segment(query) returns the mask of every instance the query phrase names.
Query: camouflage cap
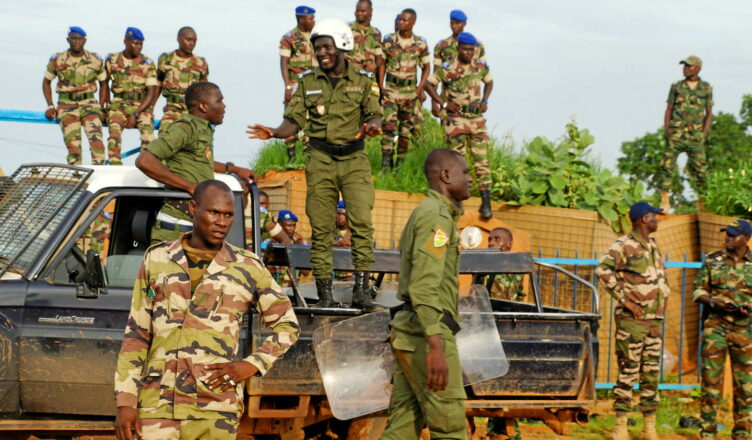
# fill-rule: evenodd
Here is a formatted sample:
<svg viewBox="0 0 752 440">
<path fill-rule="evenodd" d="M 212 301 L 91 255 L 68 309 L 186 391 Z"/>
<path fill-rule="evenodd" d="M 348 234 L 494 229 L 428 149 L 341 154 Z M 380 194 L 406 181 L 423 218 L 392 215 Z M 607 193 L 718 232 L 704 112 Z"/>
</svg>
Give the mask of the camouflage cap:
<svg viewBox="0 0 752 440">
<path fill-rule="evenodd" d="M 720 231 L 725 231 L 728 235 L 733 236 L 741 235 L 748 236 L 752 236 L 752 225 L 744 219 L 732 221 L 730 225 L 720 229 Z"/>
<path fill-rule="evenodd" d="M 685 64 L 691 66 L 698 65 L 702 65 L 702 60 L 698 57 L 693 55 L 681 60 L 679 64 Z"/>
</svg>

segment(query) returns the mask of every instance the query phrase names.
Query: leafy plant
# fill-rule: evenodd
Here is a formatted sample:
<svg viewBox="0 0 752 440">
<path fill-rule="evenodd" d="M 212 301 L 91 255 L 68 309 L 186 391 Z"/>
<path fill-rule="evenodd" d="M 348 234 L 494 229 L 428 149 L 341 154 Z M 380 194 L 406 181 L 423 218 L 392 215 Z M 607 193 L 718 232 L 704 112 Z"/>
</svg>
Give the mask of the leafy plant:
<svg viewBox="0 0 752 440">
<path fill-rule="evenodd" d="M 752 218 L 752 162 L 741 162 L 734 168 L 716 170 L 712 171 L 708 177 L 703 195 L 705 207 L 714 214 L 743 218 Z"/>
</svg>

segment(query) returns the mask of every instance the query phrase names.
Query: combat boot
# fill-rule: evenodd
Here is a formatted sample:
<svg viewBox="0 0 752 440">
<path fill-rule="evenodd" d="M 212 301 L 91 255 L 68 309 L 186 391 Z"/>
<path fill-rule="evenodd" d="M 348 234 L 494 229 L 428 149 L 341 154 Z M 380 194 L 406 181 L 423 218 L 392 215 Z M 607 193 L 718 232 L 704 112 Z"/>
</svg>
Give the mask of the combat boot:
<svg viewBox="0 0 752 440">
<path fill-rule="evenodd" d="M 382 172 L 386 172 L 390 171 L 393 167 L 394 163 L 393 162 L 393 157 L 392 152 L 382 152 Z"/>
<path fill-rule="evenodd" d="M 294 145 L 293 147 L 289 148 L 287 148 L 288 161 L 288 165 L 292 165 L 295 164 L 296 160 L 296 150 Z"/>
<path fill-rule="evenodd" d="M 612 435 L 612 440 L 629 440 L 629 436 L 627 428 L 627 424 L 628 420 L 626 412 L 617 412 L 616 420 L 614 428 Z"/>
<path fill-rule="evenodd" d="M 371 290 L 369 283 L 369 273 L 366 271 L 355 271 L 353 275 L 354 284 L 353 287 L 353 295 L 352 306 L 360 308 L 367 313 L 383 310 L 384 307 L 374 302 L 371 296 L 370 290 Z"/>
<path fill-rule="evenodd" d="M 664 214 L 668 214 L 668 213 L 670 209 L 670 196 L 669 192 L 661 192 L 660 195 L 661 200 L 660 203 L 660 208 L 664 210 L 663 211 Z"/>
<path fill-rule="evenodd" d="M 332 291 L 332 278 L 327 278 L 325 279 L 315 279 L 316 288 L 319 300 L 316 306 L 321 308 L 334 306 Z"/>
<path fill-rule="evenodd" d="M 479 209 L 480 216 L 485 219 L 489 219 L 493 217 L 491 205 L 491 193 L 490 189 L 481 189 L 480 193 L 482 201 L 481 205 Z"/>
<path fill-rule="evenodd" d="M 643 430 L 641 431 L 640 438 L 642 440 L 660 440 L 656 431 L 656 412 L 651 414 L 644 414 L 643 418 L 644 422 Z"/>
</svg>

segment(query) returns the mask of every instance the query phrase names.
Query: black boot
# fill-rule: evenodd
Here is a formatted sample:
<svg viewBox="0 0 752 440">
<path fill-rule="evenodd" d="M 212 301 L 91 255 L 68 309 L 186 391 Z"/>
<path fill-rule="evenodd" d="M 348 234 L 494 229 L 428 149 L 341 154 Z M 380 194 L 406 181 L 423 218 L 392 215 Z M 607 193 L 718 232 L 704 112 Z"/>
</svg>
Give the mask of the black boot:
<svg viewBox="0 0 752 440">
<path fill-rule="evenodd" d="M 317 290 L 319 300 L 316 306 L 319 307 L 333 307 L 334 303 L 332 293 L 332 281 L 330 277 L 326 279 L 316 279 L 315 282 Z"/>
<path fill-rule="evenodd" d="M 296 150 L 295 146 L 293 146 L 287 148 L 288 161 L 288 165 L 292 165 L 295 164 L 296 160 Z"/>
<path fill-rule="evenodd" d="M 393 167 L 393 157 L 391 152 L 382 152 L 382 172 L 386 172 L 390 171 Z"/>
<path fill-rule="evenodd" d="M 493 217 L 491 205 L 491 191 L 488 189 L 481 189 L 480 194 L 482 199 L 482 203 L 479 209 L 480 216 L 485 219 L 489 219 Z"/>
<path fill-rule="evenodd" d="M 353 290 L 353 297 L 352 306 L 354 307 L 361 308 L 364 312 L 368 313 L 382 310 L 384 309 L 381 305 L 374 303 L 370 293 L 369 276 L 368 271 L 355 271 L 353 277 L 354 281 Z"/>
</svg>

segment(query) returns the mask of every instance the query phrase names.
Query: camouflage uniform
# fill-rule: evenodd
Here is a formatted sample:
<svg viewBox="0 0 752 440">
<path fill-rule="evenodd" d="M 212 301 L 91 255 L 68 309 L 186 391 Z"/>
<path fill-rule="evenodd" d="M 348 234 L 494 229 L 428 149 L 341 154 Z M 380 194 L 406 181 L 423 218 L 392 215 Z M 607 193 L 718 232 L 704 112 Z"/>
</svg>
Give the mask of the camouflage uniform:
<svg viewBox="0 0 752 440">
<path fill-rule="evenodd" d="M 73 57 L 69 51 L 60 52 L 51 57 L 44 75 L 45 79 L 51 81 L 57 77 L 56 91 L 58 96 L 57 116 L 59 120 L 68 152 L 67 159 L 68 164 L 82 164 L 81 147 L 81 135 L 80 130 L 82 125 L 89 141 L 93 165 L 103 164 L 105 159 L 104 146 L 102 138 L 102 111 L 99 101 L 95 95 L 97 91 L 97 81 L 103 82 L 107 79 L 103 60 L 98 54 L 84 50 L 82 57 Z"/>
<path fill-rule="evenodd" d="M 389 408 L 389 420 L 381 440 L 419 439 L 424 426 L 428 427 L 432 438 L 467 440 L 465 416 L 465 393 L 455 336 L 447 324 L 448 318 L 458 322 L 459 258 L 459 238 L 457 222 L 462 210 L 446 197 L 430 189 L 427 198 L 414 210 L 403 231 L 400 243 L 401 256 L 398 298 L 411 306 L 397 312 L 391 322 L 390 342 L 397 362 L 393 378 L 393 387 Z M 449 370 L 447 386 L 442 392 L 432 392 L 425 387 L 427 376 L 426 359 L 429 351 L 426 337 L 441 334 L 446 362 Z"/>
<path fill-rule="evenodd" d="M 452 62 L 458 57 L 458 40 L 456 36 L 452 35 L 436 44 L 434 48 L 433 62 L 434 70 L 445 63 Z M 486 63 L 485 48 L 479 41 L 478 44 L 475 48 L 473 59 L 475 61 L 480 61 Z"/>
<path fill-rule="evenodd" d="M 317 60 L 314 54 L 312 44 L 310 40 L 310 32 L 303 32 L 297 26 L 283 36 L 280 41 L 279 52 L 280 56 L 289 58 L 288 65 L 288 75 L 293 87 L 298 82 L 300 74 L 310 70 L 318 65 Z M 285 141 L 286 148 L 290 149 L 294 149 L 300 136 L 300 132 L 294 139 Z"/>
<path fill-rule="evenodd" d="M 382 47 L 386 65 L 385 83 L 382 92 L 382 103 L 384 114 L 382 129 L 383 133 L 381 142 L 382 152 L 391 154 L 394 150 L 394 139 L 399 131 L 398 155 L 403 156 L 407 153 L 412 130 L 416 116 L 418 97 L 416 92 L 418 83 L 418 67 L 425 69 L 429 68 L 430 57 L 427 43 L 424 38 L 414 35 L 409 39 L 402 39 L 397 32 L 385 36 Z"/>
<path fill-rule="evenodd" d="M 614 408 L 616 412 L 629 412 L 632 408 L 632 387 L 639 379 L 640 385 L 640 408 L 643 413 L 650 414 L 657 410 L 659 399 L 657 389 L 660 371 L 660 357 L 662 337 L 662 324 L 669 292 L 662 255 L 653 237 L 647 243 L 634 234 L 634 232 L 619 238 L 603 255 L 596 269 L 596 273 L 610 294 L 619 302 L 615 308 L 616 332 L 616 350 L 619 373 L 616 385 L 614 389 L 615 399 Z M 621 302 L 628 299 L 641 307 L 643 312 L 642 318 L 638 320 Z"/>
<path fill-rule="evenodd" d="M 206 60 L 202 57 L 194 55 L 188 58 L 181 58 L 176 51 L 161 54 L 158 60 L 157 76 L 161 86 L 161 92 L 167 101 L 165 106 L 159 128 L 160 135 L 166 130 L 169 125 L 187 111 L 187 107 L 185 103 L 185 91 L 192 83 L 208 81 L 209 69 Z"/>
<path fill-rule="evenodd" d="M 351 148 L 355 137 L 364 122 L 380 117 L 383 113 L 378 102 L 379 88 L 369 72 L 357 70 L 350 64 L 345 74 L 334 87 L 320 67 L 301 75 L 300 82 L 284 113 L 284 117 L 304 131 L 311 141 L 306 148 L 306 181 L 307 185 L 306 210 L 312 229 L 311 261 L 316 279 L 331 279 L 332 265 L 331 242 L 335 228 L 336 208 L 341 195 L 347 206 L 347 218 L 352 234 L 352 251 L 354 268 L 359 271 L 368 271 L 374 261 L 371 213 L 375 196 L 370 163 L 363 149 L 342 154 L 329 154 L 313 146 L 314 141 Z"/>
<path fill-rule="evenodd" d="M 723 374 L 727 352 L 731 360 L 734 388 L 734 419 L 735 423 L 732 434 L 734 440 L 747 439 L 752 428 L 752 318 L 736 313 L 726 313 L 711 309 L 709 316 L 704 322 L 702 352 L 702 401 L 701 412 L 703 433 L 716 433 L 716 415 L 720 405 Z M 708 254 L 695 280 L 694 299 L 706 295 L 711 298 L 720 298 L 739 306 L 752 304 L 752 250 L 737 262 L 724 250 Z"/>
<path fill-rule="evenodd" d="M 524 274 L 499 274 L 494 277 L 494 279 L 490 293 L 490 297 L 507 300 L 520 301 L 526 296 L 523 286 Z"/>
<path fill-rule="evenodd" d="M 135 59 L 127 59 L 122 52 L 107 55 L 105 65 L 108 76 L 112 82 L 110 87 L 113 97 L 107 113 L 107 121 L 109 134 L 108 145 L 108 155 L 110 164 L 121 165 L 121 152 L 122 132 L 127 122 L 129 116 L 137 110 L 147 95 L 147 87 L 158 86 L 156 67 L 151 59 L 142 55 Z M 137 116 L 136 127 L 140 131 L 141 148 L 154 140 L 153 117 L 153 107 L 149 106 Z"/>
<path fill-rule="evenodd" d="M 242 360 L 253 364 L 261 375 L 266 374 L 276 360 L 298 339 L 299 327 L 290 302 L 255 254 L 225 243 L 205 270 L 197 285 L 192 286 L 188 259 L 180 240 L 152 246 L 146 253 L 133 290 L 131 309 L 118 359 L 115 380 L 116 406 L 137 408 L 139 417 L 147 423 L 144 438 L 175 438 L 176 427 L 183 431 L 180 438 L 235 438 L 235 431 L 243 406 L 243 384 L 222 393 L 210 389 L 205 382 L 212 372 L 202 368 L 206 365 L 237 360 L 242 317 L 251 308 L 257 311 L 265 325 L 272 329 L 273 334 L 260 345 L 259 349 Z"/>
<path fill-rule="evenodd" d="M 213 163 L 213 137 L 214 129 L 208 121 L 197 117 L 189 113 L 185 113 L 154 141 L 143 148 L 163 162 L 170 171 L 193 183 L 197 183 L 214 178 Z M 188 200 L 166 202 L 161 208 L 151 234 L 151 240 L 152 244 L 164 241 L 171 241 L 177 239 L 182 232 L 186 232 L 192 229 L 192 219 L 187 210 Z"/>
<path fill-rule="evenodd" d="M 686 152 L 688 157 L 687 164 L 687 172 L 693 180 L 693 186 L 696 191 L 703 190 L 707 173 L 707 164 L 703 128 L 707 107 L 713 107 L 712 87 L 709 83 L 699 80 L 694 91 L 689 87 L 687 79 L 672 84 L 667 101 L 674 104 L 669 126 L 667 130 L 667 144 L 661 164 L 661 169 L 664 173 L 661 187 L 662 191 L 670 191 L 672 176 L 676 171 L 676 157 L 682 152 Z"/>
<path fill-rule="evenodd" d="M 376 74 L 378 69 L 378 59 L 383 57 L 383 51 L 381 46 L 382 34 L 376 27 L 370 26 L 364 26 L 355 21 L 349 23 L 354 39 L 354 49 L 346 53 L 346 57 L 355 68 L 360 69 Z"/>
<path fill-rule="evenodd" d="M 461 63 L 456 59 L 450 63 L 444 63 L 430 75 L 428 81 L 436 87 L 441 83 L 442 89 L 442 94 L 445 98 L 461 107 L 462 111 L 460 115 L 447 113 L 443 121 L 446 145 L 465 156 L 469 147 L 472 158 L 476 180 L 480 189 L 490 189 L 492 181 L 489 163 L 489 137 L 484 117 L 480 110 L 482 95 L 481 83 L 486 84 L 493 80 L 489 68 L 484 62 L 474 61 L 467 65 Z"/>
</svg>

